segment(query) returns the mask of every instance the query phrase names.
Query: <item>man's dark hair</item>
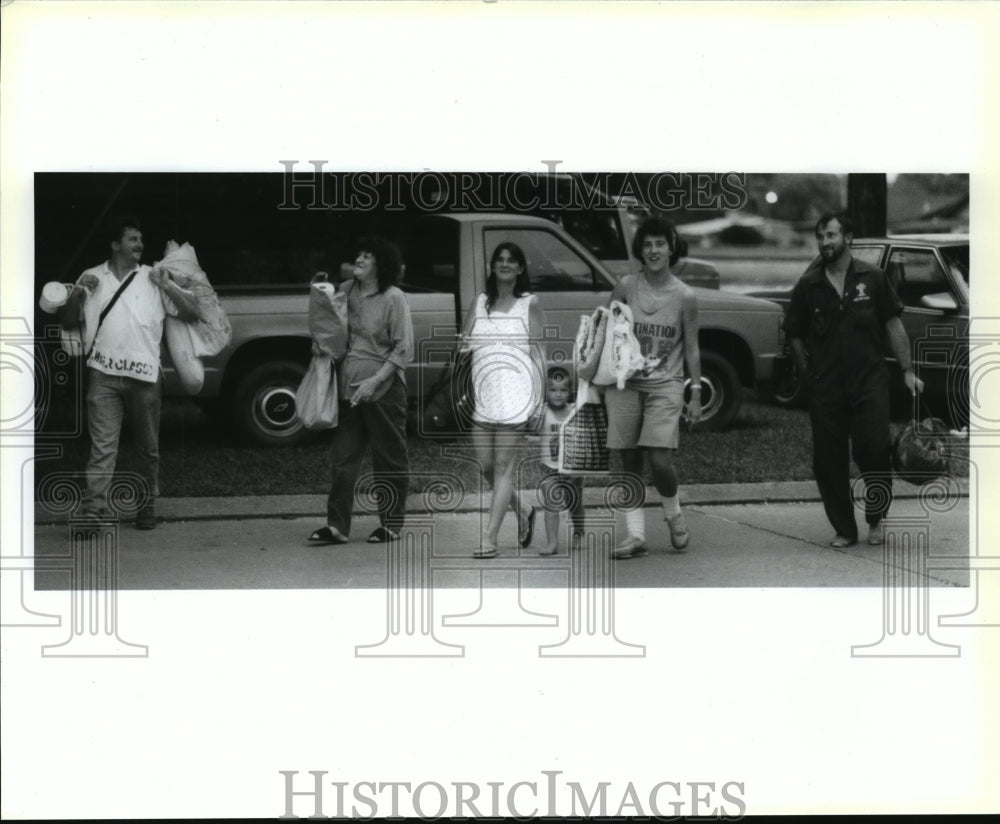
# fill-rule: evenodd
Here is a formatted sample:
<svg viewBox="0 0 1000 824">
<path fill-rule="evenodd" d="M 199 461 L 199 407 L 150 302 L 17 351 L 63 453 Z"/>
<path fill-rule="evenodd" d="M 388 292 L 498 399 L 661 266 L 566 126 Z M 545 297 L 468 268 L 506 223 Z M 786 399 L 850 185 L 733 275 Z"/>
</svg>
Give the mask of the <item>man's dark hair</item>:
<svg viewBox="0 0 1000 824">
<path fill-rule="evenodd" d="M 128 229 L 135 229 L 142 233 L 142 225 L 138 218 L 132 215 L 119 215 L 109 220 L 106 227 L 105 236 L 109 244 L 119 242 Z"/>
<path fill-rule="evenodd" d="M 652 216 L 645 219 L 639 226 L 632 243 L 632 253 L 638 261 L 643 262 L 642 247 L 647 237 L 666 237 L 672 253 L 669 258 L 669 263 L 672 267 L 681 256 L 681 245 L 679 236 L 673 223 L 659 216 Z"/>
<path fill-rule="evenodd" d="M 821 215 L 816 224 L 814 230 L 814 234 L 818 236 L 821 229 L 833 220 L 837 220 L 841 227 L 843 235 L 849 234 L 853 235 L 853 222 L 845 211 L 830 211 Z"/>
<path fill-rule="evenodd" d="M 369 235 L 361 238 L 358 244 L 358 252 L 368 252 L 375 258 L 377 286 L 378 292 L 382 293 L 390 286 L 395 285 L 401 279 L 403 262 L 401 252 L 396 244 L 379 235 Z"/>
</svg>

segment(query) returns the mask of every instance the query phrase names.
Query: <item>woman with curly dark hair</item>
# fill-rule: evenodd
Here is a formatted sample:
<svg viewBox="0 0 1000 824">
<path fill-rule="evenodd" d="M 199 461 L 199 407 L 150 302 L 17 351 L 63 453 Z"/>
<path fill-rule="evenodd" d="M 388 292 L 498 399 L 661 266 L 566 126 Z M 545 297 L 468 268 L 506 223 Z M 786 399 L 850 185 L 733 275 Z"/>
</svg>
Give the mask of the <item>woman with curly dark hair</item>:
<svg viewBox="0 0 1000 824">
<path fill-rule="evenodd" d="M 476 296 L 469 308 L 460 344 L 463 350 L 472 352 L 472 385 L 475 398 L 472 441 L 484 477 L 494 488 L 485 531 L 473 556 L 483 558 L 496 557 L 498 533 L 506 511 L 513 502 L 518 519 L 518 544 L 524 548 L 531 543 L 536 512 L 515 489 L 516 454 L 526 432 L 542 411 L 544 366 L 540 348 L 543 335 L 544 312 L 536 297 L 530 293 L 526 257 L 515 243 L 505 242 L 498 245 L 492 254 L 485 292 Z"/>
<path fill-rule="evenodd" d="M 406 435 L 407 397 L 404 372 L 413 355 L 413 332 L 409 307 L 403 292 L 395 284 L 401 278 L 402 262 L 398 248 L 384 238 L 373 236 L 360 239 L 352 277 L 339 287 L 347 295 L 349 332 L 346 356 L 338 365 L 339 417 L 331 442 L 331 486 L 327 507 L 327 525 L 313 532 L 308 541 L 314 545 L 348 543 L 357 475 L 365 455 L 370 449 L 374 476 L 380 489 L 380 524 L 367 539 L 370 544 L 397 540 L 404 521 L 409 469 Z"/>
</svg>

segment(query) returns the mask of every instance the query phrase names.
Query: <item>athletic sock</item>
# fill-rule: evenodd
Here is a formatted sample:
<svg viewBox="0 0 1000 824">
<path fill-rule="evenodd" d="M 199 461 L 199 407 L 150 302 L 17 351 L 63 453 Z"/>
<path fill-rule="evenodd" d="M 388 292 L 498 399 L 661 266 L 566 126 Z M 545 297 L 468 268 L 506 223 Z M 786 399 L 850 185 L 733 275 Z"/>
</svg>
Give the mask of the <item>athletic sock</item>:
<svg viewBox="0 0 1000 824">
<path fill-rule="evenodd" d="M 645 518 L 643 509 L 637 509 L 624 511 L 624 517 L 628 534 L 631 537 L 635 537 L 645 541 Z"/>
<path fill-rule="evenodd" d="M 664 496 L 662 503 L 663 510 L 665 518 L 675 517 L 681 511 L 679 499 L 679 493 L 676 493 L 672 496 Z"/>
</svg>

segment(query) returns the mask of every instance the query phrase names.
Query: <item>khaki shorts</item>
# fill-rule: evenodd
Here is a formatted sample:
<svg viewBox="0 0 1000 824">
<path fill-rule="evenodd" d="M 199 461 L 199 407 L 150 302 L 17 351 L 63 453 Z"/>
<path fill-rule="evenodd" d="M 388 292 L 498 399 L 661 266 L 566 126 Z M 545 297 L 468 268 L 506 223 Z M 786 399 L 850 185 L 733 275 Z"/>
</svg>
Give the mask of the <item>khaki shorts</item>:
<svg viewBox="0 0 1000 824">
<path fill-rule="evenodd" d="M 674 381 L 664 386 L 647 391 L 627 387 L 621 391 L 613 386 L 606 389 L 605 402 L 608 415 L 608 434 L 607 445 L 609 449 L 628 449 L 639 447 L 677 448 L 679 439 L 679 424 L 683 408 L 683 382 Z"/>
</svg>

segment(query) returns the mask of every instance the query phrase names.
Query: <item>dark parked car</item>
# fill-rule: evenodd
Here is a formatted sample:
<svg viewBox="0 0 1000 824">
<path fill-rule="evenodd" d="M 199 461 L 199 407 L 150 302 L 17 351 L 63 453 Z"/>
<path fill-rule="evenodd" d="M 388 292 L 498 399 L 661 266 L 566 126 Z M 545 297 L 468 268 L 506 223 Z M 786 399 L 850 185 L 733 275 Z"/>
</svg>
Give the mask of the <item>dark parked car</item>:
<svg viewBox="0 0 1000 824">
<path fill-rule="evenodd" d="M 923 411 L 940 416 L 957 426 L 967 425 L 969 414 L 969 239 L 966 234 L 904 235 L 854 239 L 851 253 L 859 259 L 884 269 L 904 306 L 903 323 L 911 343 L 915 371 L 925 383 Z M 781 405 L 801 405 L 805 398 L 790 358 L 785 361 L 785 370 L 777 385 L 775 400 Z M 891 372 L 894 404 L 897 414 L 907 414 L 905 395 L 901 395 L 902 373 L 895 367 Z M 791 289 L 751 293 L 778 302 L 787 311 Z M 895 365 L 895 359 L 887 352 L 887 359 Z"/>
</svg>

